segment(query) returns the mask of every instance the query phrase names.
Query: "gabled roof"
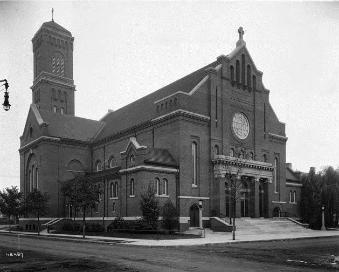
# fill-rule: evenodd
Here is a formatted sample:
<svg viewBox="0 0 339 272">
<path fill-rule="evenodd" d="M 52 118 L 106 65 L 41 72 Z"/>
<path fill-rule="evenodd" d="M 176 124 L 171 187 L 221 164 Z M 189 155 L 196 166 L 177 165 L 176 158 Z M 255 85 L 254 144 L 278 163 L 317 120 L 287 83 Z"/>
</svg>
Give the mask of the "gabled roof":
<svg viewBox="0 0 339 272">
<path fill-rule="evenodd" d="M 177 162 L 175 160 L 167 149 L 155 148 L 151 148 L 149 153 L 144 161 L 146 164 L 163 165 L 170 166 L 174 166 L 174 167 L 178 166 Z"/>
<path fill-rule="evenodd" d="M 217 66 L 217 62 L 215 61 L 188 75 L 162 88 L 115 111 L 108 114 L 101 119 L 103 121 L 107 124 L 95 140 L 99 140 L 136 125 L 153 119 L 156 115 L 154 108 L 154 103 L 155 101 L 175 93 L 179 91 L 189 93 L 208 73 L 205 68 Z"/>
<path fill-rule="evenodd" d="M 286 181 L 291 182 L 298 182 L 298 183 L 300 182 L 299 178 L 295 175 L 294 171 L 288 167 L 286 167 Z"/>
<path fill-rule="evenodd" d="M 87 142 L 93 140 L 100 130 L 103 128 L 104 124 L 103 122 L 87 119 L 69 115 L 63 115 L 54 113 L 49 111 L 39 110 L 41 116 L 44 122 L 47 123 L 48 132 L 49 136 L 51 136 L 69 139 L 83 141 Z"/>
</svg>

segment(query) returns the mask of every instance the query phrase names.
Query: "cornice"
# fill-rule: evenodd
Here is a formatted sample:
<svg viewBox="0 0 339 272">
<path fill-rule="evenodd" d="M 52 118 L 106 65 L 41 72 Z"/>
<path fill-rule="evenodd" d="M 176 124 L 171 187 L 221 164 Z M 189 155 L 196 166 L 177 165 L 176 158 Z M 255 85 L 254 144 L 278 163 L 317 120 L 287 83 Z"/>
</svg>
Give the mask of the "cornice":
<svg viewBox="0 0 339 272">
<path fill-rule="evenodd" d="M 131 173 L 141 171 L 148 171 L 160 173 L 178 173 L 179 171 L 179 170 L 175 168 L 163 167 L 154 166 L 144 165 L 138 165 L 140 166 L 130 167 L 132 168 L 123 169 L 119 171 L 120 174 Z"/>
<path fill-rule="evenodd" d="M 56 142 L 60 142 L 61 139 L 56 137 L 44 136 L 40 136 L 40 137 L 34 140 L 19 148 L 19 152 L 25 151 L 27 149 L 41 142 L 42 141 Z"/>
<path fill-rule="evenodd" d="M 71 88 L 75 90 L 75 87 L 73 79 L 69 79 L 71 78 L 57 76 L 51 73 L 45 72 L 41 72 L 36 78 L 34 81 L 32 87 L 31 85 L 31 89 L 34 89 L 36 85 L 40 83 L 41 82 L 49 82 L 65 87 Z"/>
</svg>

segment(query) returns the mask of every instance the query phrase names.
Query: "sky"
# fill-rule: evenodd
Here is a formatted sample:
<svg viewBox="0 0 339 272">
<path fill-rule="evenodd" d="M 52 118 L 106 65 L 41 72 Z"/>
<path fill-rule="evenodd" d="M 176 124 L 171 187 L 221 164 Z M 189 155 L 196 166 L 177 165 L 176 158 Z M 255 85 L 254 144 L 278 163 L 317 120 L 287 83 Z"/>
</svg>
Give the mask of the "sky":
<svg viewBox="0 0 339 272">
<path fill-rule="evenodd" d="M 76 85 L 75 108 L 77 116 L 98 120 L 110 109 L 115 110 L 184 76 L 215 60 L 221 54 L 227 55 L 234 49 L 238 36 L 237 30 L 241 25 L 245 31 L 244 39 L 257 68 L 263 72 L 263 83 L 270 92 L 270 102 L 280 121 L 286 123 L 287 147 L 287 162 L 293 163 L 293 169 L 307 172 L 312 165 L 319 170 L 328 165 L 339 167 L 339 106 L 339 2 L 247 2 L 195 1 L 169 2 L 164 1 L 112 2 L 82 1 L 6 2 L 0 1 L 0 79 L 6 78 L 9 83 L 11 110 L 6 112 L 0 108 L 0 189 L 14 185 L 19 186 L 20 180 L 19 138 L 22 134 L 32 98 L 30 89 L 33 81 L 33 57 L 31 39 L 42 24 L 51 20 L 51 9 L 54 8 L 54 21 L 71 31 L 74 38 L 74 81 Z"/>
</svg>

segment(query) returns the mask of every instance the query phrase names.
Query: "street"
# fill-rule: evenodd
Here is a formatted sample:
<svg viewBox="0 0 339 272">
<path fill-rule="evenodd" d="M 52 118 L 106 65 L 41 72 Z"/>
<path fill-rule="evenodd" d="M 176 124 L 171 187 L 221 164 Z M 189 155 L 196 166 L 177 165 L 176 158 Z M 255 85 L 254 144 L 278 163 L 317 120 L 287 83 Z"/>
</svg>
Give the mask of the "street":
<svg viewBox="0 0 339 272">
<path fill-rule="evenodd" d="M 0 234 L 0 271 L 38 271 L 33 269 L 30 259 L 36 257 L 33 262 L 38 265 L 48 260 L 54 260 L 53 268 L 42 269 L 49 271 L 178 271 L 323 271 L 327 269 L 338 269 L 338 265 L 330 265 L 330 255 L 339 255 L 339 237 L 282 241 L 276 242 L 260 242 L 210 245 L 189 247 L 148 247 L 134 246 L 115 243 L 93 243 L 48 239 L 41 239 L 33 237 L 21 237 L 18 244 L 18 237 L 14 235 Z M 23 264 L 14 266 L 13 262 L 9 263 L 5 255 L 9 251 L 23 251 L 25 261 L 29 269 Z M 56 263 L 70 261 L 62 270 L 56 268 Z"/>
</svg>

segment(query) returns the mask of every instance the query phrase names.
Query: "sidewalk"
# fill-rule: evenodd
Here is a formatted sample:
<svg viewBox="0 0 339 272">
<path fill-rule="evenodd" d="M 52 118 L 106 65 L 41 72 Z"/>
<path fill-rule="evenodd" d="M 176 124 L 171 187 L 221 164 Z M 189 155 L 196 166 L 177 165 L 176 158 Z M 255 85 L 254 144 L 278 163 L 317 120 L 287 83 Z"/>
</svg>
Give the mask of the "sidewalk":
<svg viewBox="0 0 339 272">
<path fill-rule="evenodd" d="M 203 238 L 184 239 L 166 240 L 150 240 L 142 239 L 120 238 L 97 236 L 87 236 L 83 240 L 81 235 L 51 234 L 44 231 L 39 235 L 42 237 L 49 238 L 71 240 L 85 242 L 105 243 L 134 245 L 141 246 L 188 246 L 212 244 L 223 243 L 227 244 L 228 243 L 250 242 L 257 241 L 275 241 L 293 239 L 318 238 L 323 237 L 332 237 L 339 236 L 339 230 L 327 231 L 322 231 L 306 229 L 302 232 L 288 233 L 280 233 L 276 232 L 266 233 L 252 233 L 244 231 L 236 231 L 236 240 L 232 240 L 232 233 L 226 233 L 214 232 L 209 229 L 205 229 L 205 237 Z M 21 232 L 15 232 L 13 231 L 10 233 L 28 236 L 37 236 L 33 233 Z M 0 233 L 8 233 L 8 231 L 0 230 Z"/>
</svg>

